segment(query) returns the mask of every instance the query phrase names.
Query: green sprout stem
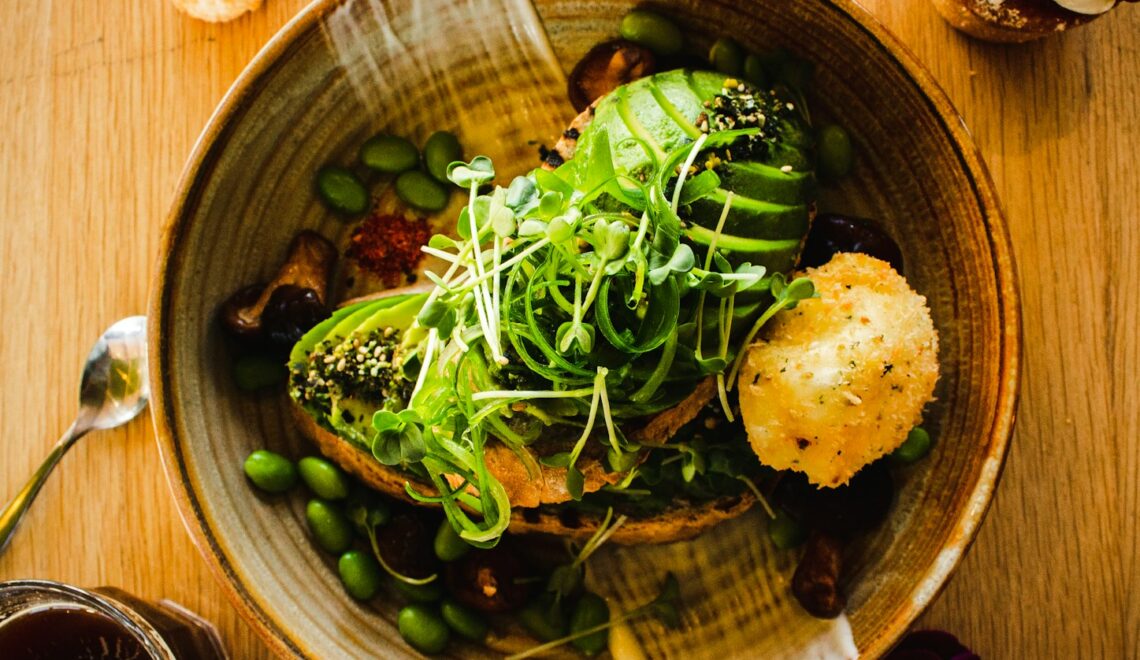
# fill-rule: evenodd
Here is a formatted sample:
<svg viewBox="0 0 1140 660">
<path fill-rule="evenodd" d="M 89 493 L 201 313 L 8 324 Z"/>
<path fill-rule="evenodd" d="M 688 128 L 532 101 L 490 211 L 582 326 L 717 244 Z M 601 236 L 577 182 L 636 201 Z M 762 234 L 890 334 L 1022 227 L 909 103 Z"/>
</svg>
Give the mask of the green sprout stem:
<svg viewBox="0 0 1140 660">
<path fill-rule="evenodd" d="M 724 225 L 734 200 L 734 192 L 728 191 L 725 202 L 705 258 L 704 270 L 708 272 L 711 267 L 717 247 L 718 240 L 722 233 Z M 695 354 L 698 360 L 702 359 L 703 325 L 703 314 L 707 292 L 702 289 L 698 297 L 696 321 L 696 339 Z M 679 197 L 675 193 L 675 198 Z"/>
<path fill-rule="evenodd" d="M 742 475 L 737 475 L 736 478 L 741 481 L 751 490 L 758 500 L 768 516 L 774 520 L 776 517 L 776 513 L 770 504 L 757 486 L 748 478 Z"/>
<path fill-rule="evenodd" d="M 694 162 L 700 150 L 707 139 L 708 134 L 701 134 L 695 141 L 678 175 L 678 180 L 673 193 L 673 197 L 671 201 L 671 208 L 675 214 L 678 209 L 683 185 L 688 173 Z"/>
<path fill-rule="evenodd" d="M 375 528 L 369 524 L 366 528 L 367 533 L 373 553 L 381 567 L 394 578 L 407 584 L 419 586 L 431 583 L 438 579 L 438 573 L 434 573 L 427 577 L 423 578 L 414 578 L 401 574 L 390 566 L 385 560 L 379 549 Z"/>
</svg>

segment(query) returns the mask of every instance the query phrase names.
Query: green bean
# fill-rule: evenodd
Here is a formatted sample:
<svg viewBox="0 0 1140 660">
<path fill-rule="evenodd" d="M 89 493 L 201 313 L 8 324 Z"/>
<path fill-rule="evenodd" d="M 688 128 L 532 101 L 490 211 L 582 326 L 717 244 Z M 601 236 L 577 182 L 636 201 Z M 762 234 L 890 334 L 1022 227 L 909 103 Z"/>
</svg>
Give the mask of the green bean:
<svg viewBox="0 0 1140 660">
<path fill-rule="evenodd" d="M 481 642 L 486 636 L 489 628 L 487 623 L 479 613 L 469 608 L 463 606 L 451 598 L 445 598 L 441 604 L 441 616 L 451 629 L 461 636 L 472 641 Z"/>
<path fill-rule="evenodd" d="M 829 124 L 820 128 L 817 137 L 818 161 L 818 170 L 821 176 L 833 181 L 846 177 L 852 171 L 854 158 L 852 143 L 848 134 L 842 127 L 834 124 Z"/>
<path fill-rule="evenodd" d="M 312 492 L 320 498 L 326 500 L 339 500 L 347 497 L 349 490 L 349 480 L 342 470 L 335 465 L 319 457 L 310 456 L 301 459 L 298 463 L 298 470 L 302 479 Z"/>
<path fill-rule="evenodd" d="M 742 75 L 743 79 L 761 89 L 766 89 L 768 86 L 764 62 L 757 54 L 748 54 L 744 60 L 742 71 Z"/>
<path fill-rule="evenodd" d="M 443 588 L 439 579 L 437 579 L 425 584 L 411 584 L 399 579 L 395 579 L 393 583 L 396 589 L 409 600 L 418 603 L 431 603 L 438 602 L 444 595 Z"/>
<path fill-rule="evenodd" d="M 622 38 L 644 46 L 659 55 L 667 56 L 675 54 L 681 50 L 683 43 L 683 36 L 681 31 L 674 22 L 663 16 L 650 10 L 640 9 L 634 9 L 625 15 L 620 24 L 620 34 Z"/>
<path fill-rule="evenodd" d="M 449 197 L 449 190 L 427 174 L 418 170 L 403 172 L 395 181 L 395 192 L 400 199 L 409 205 L 422 211 L 435 212 L 443 209 L 447 204 Z"/>
<path fill-rule="evenodd" d="M 447 625 L 433 609 L 427 606 L 419 604 L 412 604 L 401 609 L 398 615 L 398 629 L 402 637 L 413 647 L 425 654 L 434 654 L 442 652 L 446 647 L 450 639 L 450 630 Z"/>
<path fill-rule="evenodd" d="M 355 599 L 364 601 L 373 598 L 378 592 L 382 584 L 383 572 L 375 558 L 369 553 L 356 550 L 351 550 L 342 554 L 338 562 L 338 571 L 343 584 L 347 592 Z"/>
<path fill-rule="evenodd" d="M 414 145 L 406 139 L 398 136 L 382 134 L 378 134 L 363 143 L 359 151 L 359 159 L 366 166 L 381 173 L 396 174 L 415 168 L 419 161 L 419 153 Z"/>
<path fill-rule="evenodd" d="M 448 562 L 457 560 L 469 551 L 473 547 L 461 538 L 446 518 L 442 522 L 435 536 L 433 545 L 435 553 L 442 561 Z"/>
<path fill-rule="evenodd" d="M 443 184 L 450 184 L 447 175 L 447 169 L 451 162 L 462 160 L 463 156 L 461 145 L 454 134 L 444 131 L 438 131 L 429 136 L 423 148 L 425 166 L 429 174 Z"/>
<path fill-rule="evenodd" d="M 297 480 L 297 472 L 292 462 L 282 455 L 266 450 L 258 450 L 251 453 L 244 462 L 243 466 L 245 474 L 259 489 L 271 493 L 281 493 L 293 487 Z"/>
<path fill-rule="evenodd" d="M 891 458 L 896 461 L 902 463 L 907 464 L 915 462 L 924 457 L 929 452 L 931 445 L 931 439 L 927 431 L 921 427 L 915 427 L 909 432 L 905 441 L 891 454 Z"/>
<path fill-rule="evenodd" d="M 353 539 L 353 533 L 351 525 L 342 512 L 334 505 L 318 499 L 309 500 L 306 510 L 306 517 L 310 531 L 316 543 L 323 549 L 332 554 L 341 554 L 349 548 Z"/>
<path fill-rule="evenodd" d="M 255 391 L 275 386 L 284 382 L 288 375 L 288 370 L 282 361 L 265 356 L 253 354 L 241 356 L 234 363 L 232 369 L 232 376 L 237 387 L 244 391 Z"/>
<path fill-rule="evenodd" d="M 333 166 L 326 166 L 318 172 L 316 180 L 317 189 L 321 199 L 331 210 L 348 215 L 356 215 L 364 212 L 369 208 L 370 198 L 368 190 L 360 180 L 350 171 L 344 168 Z"/>
<path fill-rule="evenodd" d="M 608 622 L 610 618 L 609 608 L 605 600 L 596 594 L 586 591 L 579 599 L 571 614 L 569 624 L 569 634 L 573 635 Z M 604 650 L 608 644 L 609 630 L 607 629 L 574 639 L 571 644 L 585 655 L 592 656 Z"/>
<path fill-rule="evenodd" d="M 742 72 L 745 55 L 743 49 L 738 42 L 730 38 L 722 37 L 716 41 L 710 49 L 709 60 L 715 70 L 731 76 L 739 76 Z"/>
<path fill-rule="evenodd" d="M 768 534 L 771 541 L 777 548 L 785 550 L 797 547 L 807 539 L 807 529 L 783 511 L 778 511 L 776 517 L 768 522 Z"/>
</svg>

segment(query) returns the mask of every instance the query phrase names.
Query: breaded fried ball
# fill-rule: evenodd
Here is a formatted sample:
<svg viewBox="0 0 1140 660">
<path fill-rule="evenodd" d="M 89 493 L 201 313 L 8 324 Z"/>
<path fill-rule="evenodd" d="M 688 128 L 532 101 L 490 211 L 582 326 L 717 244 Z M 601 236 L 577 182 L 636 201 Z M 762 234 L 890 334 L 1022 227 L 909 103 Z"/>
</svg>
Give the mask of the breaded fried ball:
<svg viewBox="0 0 1140 660">
<path fill-rule="evenodd" d="M 862 254 L 841 253 L 821 267 L 807 270 L 820 298 L 801 301 L 795 309 L 778 313 L 768 330 L 767 337 L 749 347 L 738 383 L 741 411 L 751 444 L 761 462 L 774 468 L 802 471 L 814 485 L 832 487 L 843 485 L 862 467 L 897 448 L 920 419 L 924 405 L 931 401 L 938 374 L 938 339 L 925 298 L 911 289 L 906 280 L 883 261 Z"/>
</svg>

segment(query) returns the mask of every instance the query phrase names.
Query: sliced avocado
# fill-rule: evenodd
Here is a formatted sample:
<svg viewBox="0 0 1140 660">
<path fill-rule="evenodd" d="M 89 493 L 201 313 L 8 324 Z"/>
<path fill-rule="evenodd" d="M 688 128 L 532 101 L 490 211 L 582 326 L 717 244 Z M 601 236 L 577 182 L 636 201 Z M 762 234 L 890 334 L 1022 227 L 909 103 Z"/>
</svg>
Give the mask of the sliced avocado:
<svg viewBox="0 0 1140 660">
<path fill-rule="evenodd" d="M 337 400 L 333 404 L 332 410 L 324 421 L 330 429 L 339 436 L 365 448 L 370 449 L 374 430 L 372 424 L 373 417 L 377 411 L 377 407 L 350 397 Z"/>
<path fill-rule="evenodd" d="M 726 162 L 717 168 L 722 177 L 722 187 L 737 194 L 778 204 L 799 205 L 813 198 L 815 190 L 815 179 L 809 172 L 785 172 L 776 167 L 755 162 Z"/>
<path fill-rule="evenodd" d="M 706 71 L 687 70 L 683 72 L 686 78 L 687 84 L 697 97 L 703 100 L 709 100 L 723 89 L 724 83 L 729 77 L 722 73 Z"/>
<path fill-rule="evenodd" d="M 745 237 L 722 233 L 717 239 L 717 249 L 735 266 L 746 262 L 764 266 L 769 273 L 790 271 L 794 267 L 800 248 L 801 239 L 797 237 L 785 240 L 769 240 Z M 714 231 L 694 224 L 684 230 L 684 234 L 699 247 L 707 248 L 714 235 Z"/>
<path fill-rule="evenodd" d="M 768 165 L 779 168 L 789 166 L 796 172 L 809 172 L 814 170 L 814 165 L 811 158 L 805 151 L 791 145 L 782 143 L 775 143 L 769 145 L 769 151 L 764 161 Z"/>
<path fill-rule="evenodd" d="M 428 297 L 428 293 L 411 295 L 390 306 L 382 307 L 378 309 L 349 334 L 366 334 L 378 328 L 393 328 L 401 332 L 411 327 Z"/>
<path fill-rule="evenodd" d="M 702 104 L 720 92 L 725 76 L 713 72 L 675 70 L 643 78 L 618 88 L 599 103 L 590 124 L 578 139 L 574 158 L 558 171 L 567 181 L 576 182 L 586 180 L 586 171 L 596 166 L 595 159 L 609 154 L 614 173 L 636 176 L 646 171 L 666 154 L 698 136 L 696 121 L 700 114 L 708 111 Z M 601 140 L 608 142 L 604 150 L 596 143 Z"/>
<path fill-rule="evenodd" d="M 409 294 L 393 296 L 355 304 L 338 311 L 329 319 L 310 330 L 295 346 L 291 358 L 295 370 L 300 368 L 302 383 L 314 369 L 309 356 L 320 346 L 339 345 L 355 336 L 366 338 L 383 328 L 393 328 L 403 334 L 411 327 L 427 298 L 427 294 Z M 368 449 L 372 436 L 372 417 L 381 406 L 371 400 L 365 400 L 352 396 L 336 396 L 331 393 L 341 391 L 336 387 L 322 384 L 322 399 L 304 399 L 302 395 L 304 384 L 289 388 L 290 392 L 317 421 L 342 437 Z M 343 378 L 343 372 L 338 371 L 336 378 Z M 324 405 L 311 403 L 324 400 Z M 332 380 L 335 376 L 324 376 Z"/>
<path fill-rule="evenodd" d="M 788 206 L 755 199 L 742 195 L 735 194 L 722 233 L 763 239 L 776 240 L 795 237 L 798 241 L 808 230 L 809 213 L 806 205 Z M 692 221 L 711 230 L 715 230 L 727 198 L 727 192 L 722 187 L 708 196 L 692 203 Z"/>
<path fill-rule="evenodd" d="M 328 339 L 343 338 L 379 310 L 395 306 L 416 295 L 414 294 L 403 294 L 355 303 L 337 310 L 327 319 L 310 329 L 294 346 L 290 355 L 290 363 L 304 361 L 309 352 L 320 343 Z"/>
</svg>

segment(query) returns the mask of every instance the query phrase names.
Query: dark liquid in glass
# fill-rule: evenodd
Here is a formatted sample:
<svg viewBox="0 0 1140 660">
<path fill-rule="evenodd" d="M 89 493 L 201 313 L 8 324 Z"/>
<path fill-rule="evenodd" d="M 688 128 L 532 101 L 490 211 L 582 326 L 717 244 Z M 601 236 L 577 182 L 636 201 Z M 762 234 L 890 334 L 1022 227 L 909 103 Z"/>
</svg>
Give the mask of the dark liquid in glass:
<svg viewBox="0 0 1140 660">
<path fill-rule="evenodd" d="M 146 659 L 151 657 L 137 640 L 119 624 L 107 616 L 82 607 L 53 606 L 30 611 L 16 616 L 0 625 L 0 658 L 7 660 L 107 660 Z"/>
</svg>

